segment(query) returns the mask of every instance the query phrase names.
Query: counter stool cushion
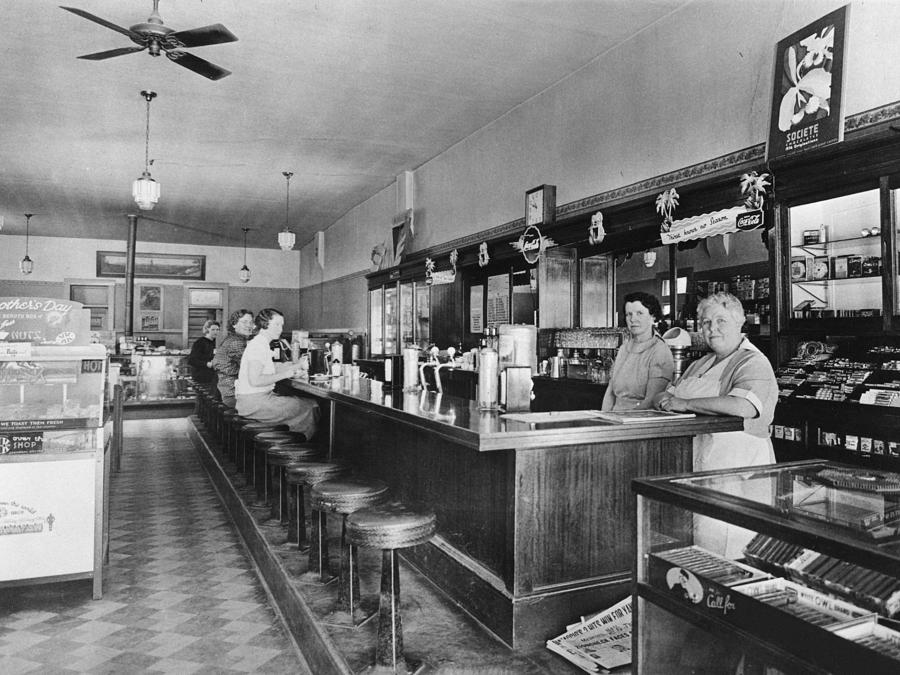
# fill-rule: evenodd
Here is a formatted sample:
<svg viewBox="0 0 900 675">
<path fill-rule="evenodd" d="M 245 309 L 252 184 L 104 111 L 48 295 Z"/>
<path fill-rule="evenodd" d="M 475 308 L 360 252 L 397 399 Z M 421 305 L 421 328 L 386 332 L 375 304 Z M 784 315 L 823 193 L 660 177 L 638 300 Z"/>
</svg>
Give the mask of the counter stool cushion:
<svg viewBox="0 0 900 675">
<path fill-rule="evenodd" d="M 322 456 L 323 452 L 323 447 L 317 444 L 288 443 L 271 446 L 266 452 L 266 458 L 269 466 L 277 466 L 284 467 L 290 464 L 298 462 L 303 462 L 316 459 Z"/>
<path fill-rule="evenodd" d="M 311 502 L 312 508 L 320 511 L 345 514 L 351 513 L 359 509 L 379 503 L 385 499 L 388 491 L 388 485 L 381 481 L 372 479 L 348 478 L 340 478 L 323 481 L 313 486 L 311 494 Z"/>
<path fill-rule="evenodd" d="M 418 545 L 428 541 L 434 536 L 436 520 L 435 514 L 429 510 L 414 510 L 399 502 L 391 502 L 357 510 L 347 516 L 347 535 L 351 544 L 366 548 L 377 549 L 399 549 Z"/>
<path fill-rule="evenodd" d="M 309 486 L 314 485 L 320 482 L 341 476 L 348 472 L 348 467 L 344 464 L 329 462 L 316 462 L 306 462 L 301 465 L 287 467 L 286 472 L 286 479 L 289 484 L 296 485 L 305 485 Z"/>
</svg>

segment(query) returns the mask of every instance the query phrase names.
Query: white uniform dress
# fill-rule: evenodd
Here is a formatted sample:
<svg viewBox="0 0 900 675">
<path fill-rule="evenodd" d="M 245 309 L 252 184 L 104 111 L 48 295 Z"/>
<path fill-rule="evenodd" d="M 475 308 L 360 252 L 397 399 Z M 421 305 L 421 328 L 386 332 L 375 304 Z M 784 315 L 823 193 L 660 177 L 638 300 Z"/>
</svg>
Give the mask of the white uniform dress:
<svg viewBox="0 0 900 675">
<path fill-rule="evenodd" d="M 715 365 L 715 354 L 708 355 L 691 364 L 682 377 L 666 390 L 678 398 L 691 399 L 727 395 L 745 398 L 755 406 L 759 415 L 751 420 L 745 420 L 745 430 L 697 435 L 693 442 L 693 471 L 706 471 L 771 464 L 775 462 L 774 450 L 767 431 L 774 413 L 778 389 L 774 374 L 765 356 L 745 338 L 734 354 Z M 733 558 L 741 556 L 743 548 L 753 535 L 750 531 L 703 516 L 694 516 L 694 543 L 713 552 Z M 769 504 L 772 496 L 767 489 L 757 486 L 754 490 L 738 489 L 735 495 Z"/>
</svg>

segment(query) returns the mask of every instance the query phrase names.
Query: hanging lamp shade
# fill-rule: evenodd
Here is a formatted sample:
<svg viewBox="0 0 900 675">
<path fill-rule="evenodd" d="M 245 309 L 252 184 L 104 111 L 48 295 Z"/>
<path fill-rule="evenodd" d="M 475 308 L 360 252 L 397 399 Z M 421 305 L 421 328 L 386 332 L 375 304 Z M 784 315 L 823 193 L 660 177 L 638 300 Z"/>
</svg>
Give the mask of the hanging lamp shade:
<svg viewBox="0 0 900 675">
<path fill-rule="evenodd" d="M 20 270 L 23 275 L 31 274 L 33 270 L 33 261 L 28 254 L 29 246 L 29 240 L 30 218 L 34 214 L 26 213 L 26 237 L 26 248 L 25 255 L 19 264 Z"/>
<path fill-rule="evenodd" d="M 278 233 L 278 244 L 282 251 L 288 251 L 293 249 L 296 239 L 294 233 L 290 231 L 288 226 L 289 220 L 290 181 L 293 172 L 283 171 L 283 175 L 286 179 L 286 213 L 284 230 Z"/>
<path fill-rule="evenodd" d="M 145 144 L 145 168 L 140 177 L 133 182 L 132 191 L 134 200 L 141 210 L 152 210 L 160 198 L 160 185 L 151 177 L 150 170 L 151 162 L 149 158 L 150 114 L 150 103 L 157 95 L 155 91 L 141 91 L 141 96 L 145 98 L 147 106 Z"/>
<path fill-rule="evenodd" d="M 136 179 L 133 183 L 133 198 L 140 209 L 145 210 L 152 210 L 155 205 L 159 200 L 160 194 L 160 184 L 152 178 L 149 172 L 145 171 L 140 178 Z"/>
<path fill-rule="evenodd" d="M 242 228 L 243 233 L 244 259 L 243 264 L 239 271 L 239 278 L 242 283 L 248 283 L 251 278 L 251 272 L 246 263 L 246 258 L 247 250 L 246 246 L 247 236 L 247 232 L 251 229 L 250 228 Z"/>
</svg>

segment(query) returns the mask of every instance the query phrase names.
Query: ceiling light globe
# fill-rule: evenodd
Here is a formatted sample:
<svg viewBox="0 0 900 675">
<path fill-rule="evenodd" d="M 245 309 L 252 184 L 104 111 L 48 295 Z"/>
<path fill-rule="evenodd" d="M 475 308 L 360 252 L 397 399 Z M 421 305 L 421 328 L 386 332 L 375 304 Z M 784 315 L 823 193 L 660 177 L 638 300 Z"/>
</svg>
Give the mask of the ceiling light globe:
<svg viewBox="0 0 900 675">
<path fill-rule="evenodd" d="M 33 262 L 31 258 L 27 255 L 20 261 L 20 267 L 21 273 L 27 275 L 32 273 L 33 269 Z"/>
<path fill-rule="evenodd" d="M 288 230 L 285 230 L 278 233 L 278 243 L 282 251 L 287 251 L 292 250 L 295 244 L 295 237 L 294 233 Z"/>
<path fill-rule="evenodd" d="M 155 205 L 159 200 L 160 196 L 160 185 L 150 176 L 149 172 L 144 171 L 140 178 L 133 181 L 133 196 L 136 203 L 141 210 L 152 210 Z"/>
<path fill-rule="evenodd" d="M 239 278 L 242 283 L 249 283 L 251 276 L 251 271 L 247 265 L 243 265 L 239 272 Z"/>
</svg>

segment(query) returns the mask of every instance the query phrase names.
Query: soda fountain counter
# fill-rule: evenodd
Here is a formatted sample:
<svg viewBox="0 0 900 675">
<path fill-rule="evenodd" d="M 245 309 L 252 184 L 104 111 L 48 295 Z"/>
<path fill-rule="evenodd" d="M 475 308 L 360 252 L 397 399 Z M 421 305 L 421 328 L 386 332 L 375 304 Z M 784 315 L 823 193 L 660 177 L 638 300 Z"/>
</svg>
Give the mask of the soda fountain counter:
<svg viewBox="0 0 900 675">
<path fill-rule="evenodd" d="M 437 535 L 431 542 L 405 551 L 403 557 L 512 648 L 540 646 L 577 617 L 613 605 L 631 592 L 635 518 L 630 482 L 634 477 L 691 471 L 693 435 L 742 429 L 741 419 L 702 416 L 635 423 L 612 423 L 595 416 L 597 411 L 521 413 L 505 416 L 500 410 L 480 410 L 474 401 L 431 392 L 391 390 L 369 379 L 313 378 L 319 382 L 291 381 L 297 394 L 318 398 L 328 425 L 331 456 L 349 462 L 356 471 L 389 483 L 395 499 L 429 505 L 437 514 Z"/>
</svg>

